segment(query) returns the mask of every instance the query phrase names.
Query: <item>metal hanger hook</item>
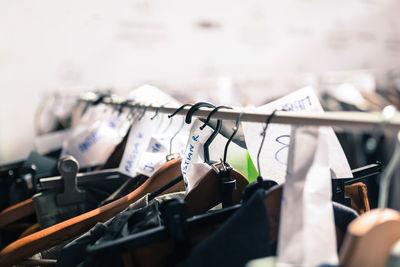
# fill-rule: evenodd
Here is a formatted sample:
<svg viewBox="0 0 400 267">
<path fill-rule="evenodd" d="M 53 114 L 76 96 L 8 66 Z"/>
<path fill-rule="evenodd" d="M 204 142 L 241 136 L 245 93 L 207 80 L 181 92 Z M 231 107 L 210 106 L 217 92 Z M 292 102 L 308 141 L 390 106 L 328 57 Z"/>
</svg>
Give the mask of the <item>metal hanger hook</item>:
<svg viewBox="0 0 400 267">
<path fill-rule="evenodd" d="M 207 164 L 211 165 L 212 164 L 210 160 L 209 151 L 209 147 L 215 138 L 219 133 L 222 127 L 222 121 L 223 120 L 219 119 L 217 120 L 217 124 L 214 131 L 213 132 L 204 144 L 204 160 Z M 207 118 L 209 120 L 210 120 L 212 115 L 220 109 L 223 108 L 227 108 L 224 106 L 217 106 L 219 107 L 215 107 L 214 110 L 211 111 Z M 202 130 L 201 126 L 200 129 Z"/>
<path fill-rule="evenodd" d="M 277 111 L 281 111 L 284 109 L 275 109 L 271 114 L 271 115 L 267 117 L 265 124 L 265 125 L 261 134 L 262 135 L 262 139 L 257 155 L 257 167 L 259 175 L 257 179 L 258 180 L 262 179 L 260 164 L 260 162 L 259 160 L 262 149 L 265 139 L 266 135 L 266 131 L 272 119 Z"/>
<path fill-rule="evenodd" d="M 244 111 L 241 111 L 238 116 L 234 128 L 233 126 L 233 130 L 232 134 L 228 140 L 225 146 L 224 152 L 223 163 L 226 164 L 226 161 L 228 149 L 231 142 L 239 129 L 239 125 L 242 117 L 244 113 Z"/>
<path fill-rule="evenodd" d="M 211 118 L 218 110 L 223 108 L 228 109 L 233 109 L 232 107 L 226 106 L 219 106 L 217 107 L 213 110 L 211 111 L 207 117 L 205 122 L 204 123 L 200 128 L 202 130 L 206 127 L 209 122 Z"/>
<path fill-rule="evenodd" d="M 185 122 L 188 124 L 190 124 L 192 122 L 192 118 L 195 112 L 199 110 L 201 107 L 214 108 L 216 106 L 210 103 L 204 102 L 199 102 L 195 104 L 189 109 L 185 118 Z"/>
<path fill-rule="evenodd" d="M 144 116 L 147 110 L 148 106 L 143 106 L 143 111 L 139 118 L 138 117 L 139 122 Z"/>
<path fill-rule="evenodd" d="M 182 110 L 186 107 L 190 107 L 188 106 L 192 107 L 194 105 L 192 104 L 185 104 L 183 105 L 173 112 L 172 114 L 168 115 L 168 118 L 172 118 L 173 117 Z"/>
<path fill-rule="evenodd" d="M 172 152 L 172 143 L 175 138 L 183 128 L 185 124 L 185 120 L 186 119 L 182 118 L 182 123 L 177 132 L 171 137 L 170 141 L 169 154 L 173 153 Z"/>
<path fill-rule="evenodd" d="M 119 105 L 118 112 L 120 116 L 126 106 L 131 102 L 130 100 L 126 100 L 121 103 Z"/>
<path fill-rule="evenodd" d="M 155 115 L 149 119 L 153 120 L 158 116 L 160 109 L 164 108 L 163 104 L 162 106 L 156 108 Z"/>
</svg>

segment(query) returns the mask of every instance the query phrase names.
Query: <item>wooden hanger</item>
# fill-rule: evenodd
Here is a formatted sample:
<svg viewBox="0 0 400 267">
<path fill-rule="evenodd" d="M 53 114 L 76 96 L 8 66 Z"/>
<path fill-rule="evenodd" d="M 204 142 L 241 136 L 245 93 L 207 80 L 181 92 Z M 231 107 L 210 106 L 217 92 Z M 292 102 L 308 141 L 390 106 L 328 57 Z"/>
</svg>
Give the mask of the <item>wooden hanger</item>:
<svg viewBox="0 0 400 267">
<path fill-rule="evenodd" d="M 397 167 L 400 157 L 400 131 L 397 135 L 395 151 L 380 180 L 380 193 L 379 197 L 378 208 L 363 214 L 350 224 L 340 255 L 340 264 L 347 267 L 359 266 L 368 267 L 382 267 L 386 266 L 390 253 L 391 248 L 396 241 L 400 239 L 400 212 L 386 208 L 390 182 L 392 175 Z"/>
<path fill-rule="evenodd" d="M 31 215 L 35 214 L 35 210 L 32 198 L 30 198 L 26 200 L 14 205 L 9 207 L 1 212 L 0 215 L 0 229 L 2 229 L 11 224 L 19 220 L 27 217 Z"/>
<path fill-rule="evenodd" d="M 185 199 L 188 209 L 188 215 L 191 216 L 198 215 L 204 213 L 222 202 L 220 190 L 220 178 L 215 170 L 211 169 L 201 178 L 199 184 L 195 187 L 186 195 Z M 248 183 L 248 181 L 246 177 L 238 171 L 234 169 L 230 170 L 230 175 L 232 179 L 236 180 L 236 188 L 232 192 L 232 204 L 238 204 L 240 201 L 242 192 Z M 217 168 L 221 168 L 221 165 L 217 165 Z"/>
<path fill-rule="evenodd" d="M 158 170 L 145 182 L 137 189 L 124 197 L 117 200 L 106 205 L 63 222 L 50 227 L 18 240 L 9 245 L 0 252 L 0 266 L 10 266 L 19 262 L 37 253 L 52 247 L 86 232 L 98 222 L 103 222 L 111 218 L 145 195 L 154 191 L 177 177 L 181 174 L 181 159 L 175 159 L 166 163 Z M 185 190 L 183 181 L 165 191 L 167 193 Z"/>
<path fill-rule="evenodd" d="M 349 225 L 348 232 L 345 237 L 341 252 L 340 253 L 340 264 L 347 267 L 359 266 L 368 267 L 382 267 L 386 266 L 392 245 L 400 239 L 400 213 L 391 209 L 375 209 L 360 216 Z"/>
</svg>

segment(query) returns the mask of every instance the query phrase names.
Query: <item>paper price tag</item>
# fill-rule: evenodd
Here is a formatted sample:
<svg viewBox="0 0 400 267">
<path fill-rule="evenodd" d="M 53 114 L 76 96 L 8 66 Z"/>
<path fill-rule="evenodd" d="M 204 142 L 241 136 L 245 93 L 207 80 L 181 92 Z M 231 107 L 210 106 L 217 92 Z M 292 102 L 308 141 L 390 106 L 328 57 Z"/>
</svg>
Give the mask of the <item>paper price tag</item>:
<svg viewBox="0 0 400 267">
<path fill-rule="evenodd" d="M 287 166 L 287 157 L 289 149 L 291 125 L 275 124 L 271 123 L 267 129 L 265 141 L 263 148 L 260 155 L 260 165 L 262 176 L 266 179 L 271 179 L 280 184 L 285 181 Z M 310 112 L 321 113 L 323 110 L 318 98 L 314 91 L 311 87 L 305 87 L 275 101 L 255 109 L 257 111 L 266 112 L 270 112 L 280 108 L 295 112 Z M 329 128 L 326 136 L 328 144 L 329 165 L 332 171 L 334 178 L 347 178 L 352 177 L 352 173 L 342 148 L 332 128 Z M 256 123 L 242 122 L 246 144 L 252 159 L 256 162 L 258 152 L 261 142 L 261 135 L 264 125 L 263 123 Z"/>
<path fill-rule="evenodd" d="M 151 136 L 148 146 L 146 150 L 141 157 L 136 171 L 149 177 L 157 170 L 166 162 L 166 155 L 168 154 L 169 144 L 166 135 L 157 135 L 152 137 Z"/>
<path fill-rule="evenodd" d="M 137 118 L 133 123 L 128 138 L 126 147 L 119 166 L 119 170 L 123 173 L 132 177 L 137 176 L 137 168 L 141 158 L 143 154 L 146 150 L 148 146 L 152 136 L 157 126 L 151 118 L 155 114 L 151 113 L 145 113 L 141 119 Z"/>
<path fill-rule="evenodd" d="M 70 155 L 74 156 L 82 167 L 89 167 L 104 164 L 115 148 L 122 140 L 129 128 L 130 122 L 127 118 L 127 113 L 120 114 L 112 109 L 100 106 L 92 109 L 86 114 L 83 119 L 63 145 L 63 150 L 60 156 Z"/>
<path fill-rule="evenodd" d="M 329 129 L 325 127 L 318 128 L 314 127 L 301 127 L 299 128 L 294 128 L 291 134 L 292 138 L 290 148 L 288 160 L 288 170 L 282 198 L 281 215 L 279 231 L 278 254 L 278 262 L 277 266 L 308 266 L 312 267 L 327 264 L 338 265 L 338 258 L 336 250 L 336 238 L 333 209 L 331 198 L 331 184 L 330 169 L 328 163 L 328 144 L 326 136 L 329 134 Z"/>
<path fill-rule="evenodd" d="M 201 120 L 196 120 L 193 125 L 189 137 L 185 152 L 183 156 L 182 161 L 181 168 L 184 181 L 187 192 L 190 192 L 197 184 L 202 176 L 211 168 L 208 164 L 204 163 L 204 144 L 212 133 L 214 131 L 209 127 L 207 127 L 202 130 L 199 128 L 202 124 Z"/>
</svg>

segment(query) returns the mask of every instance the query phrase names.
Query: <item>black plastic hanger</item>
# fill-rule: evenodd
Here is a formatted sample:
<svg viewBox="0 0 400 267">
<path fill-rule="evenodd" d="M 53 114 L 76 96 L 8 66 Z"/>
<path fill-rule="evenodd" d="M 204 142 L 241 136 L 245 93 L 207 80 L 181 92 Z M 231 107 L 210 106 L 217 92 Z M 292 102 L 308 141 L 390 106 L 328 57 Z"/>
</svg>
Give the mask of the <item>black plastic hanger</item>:
<svg viewBox="0 0 400 267">
<path fill-rule="evenodd" d="M 218 134 L 220 130 L 222 125 L 222 121 L 220 120 L 219 119 L 215 130 L 214 131 L 204 144 L 204 159 L 205 163 L 211 165 L 212 163 L 209 158 L 209 146 L 214 139 Z M 215 108 L 216 108 L 214 105 L 206 102 L 198 102 L 191 107 L 187 113 L 185 120 L 186 123 L 189 124 L 192 122 L 192 117 L 196 111 L 202 107 Z M 208 115 L 210 116 L 212 112 Z M 200 129 L 204 129 L 204 126 L 203 128 Z"/>
</svg>

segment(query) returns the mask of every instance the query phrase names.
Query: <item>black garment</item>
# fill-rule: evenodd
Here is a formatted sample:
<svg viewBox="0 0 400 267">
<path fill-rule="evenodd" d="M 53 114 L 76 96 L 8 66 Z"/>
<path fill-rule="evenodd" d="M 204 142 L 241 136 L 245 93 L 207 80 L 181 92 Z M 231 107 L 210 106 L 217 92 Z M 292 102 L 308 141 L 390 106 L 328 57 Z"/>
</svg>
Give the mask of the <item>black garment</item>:
<svg viewBox="0 0 400 267">
<path fill-rule="evenodd" d="M 264 257 L 276 256 L 277 243 L 270 244 L 269 237 L 269 226 L 268 219 L 264 203 L 264 190 L 258 190 L 225 224 L 210 237 L 204 240 L 193 249 L 187 258 L 178 265 L 179 267 L 192 266 L 243 266 L 251 260 Z M 335 225 L 345 233 L 350 222 L 359 216 L 356 211 L 341 204 L 333 202 Z"/>
<path fill-rule="evenodd" d="M 233 267 L 238 266 L 242 267 L 249 261 L 253 259 L 271 256 L 275 254 L 274 246 L 270 245 L 269 236 L 269 224 L 264 203 L 264 190 L 258 190 L 240 209 L 227 220 L 225 224 L 212 235 L 196 246 L 185 260 L 178 264 L 179 267 L 192 266 L 190 267 L 201 266 L 228 266 Z"/>
<path fill-rule="evenodd" d="M 62 248 L 60 255 L 57 260 L 57 266 L 77 266 L 82 265 L 86 247 L 90 244 L 94 244 L 100 237 L 104 235 L 107 228 L 106 224 L 98 223 L 88 232 L 73 241 Z"/>
</svg>

